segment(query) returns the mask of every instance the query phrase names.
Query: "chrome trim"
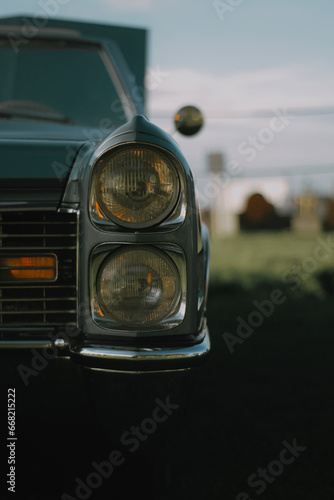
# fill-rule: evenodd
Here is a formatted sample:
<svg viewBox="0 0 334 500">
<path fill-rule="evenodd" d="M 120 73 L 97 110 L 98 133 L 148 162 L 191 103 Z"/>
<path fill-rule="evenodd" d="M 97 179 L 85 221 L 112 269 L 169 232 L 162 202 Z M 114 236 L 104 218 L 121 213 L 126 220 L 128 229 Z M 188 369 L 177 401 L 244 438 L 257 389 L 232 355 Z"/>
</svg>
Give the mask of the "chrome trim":
<svg viewBox="0 0 334 500">
<path fill-rule="evenodd" d="M 79 208 L 79 204 L 77 203 L 75 203 L 71 205 L 67 203 L 63 203 L 61 207 L 57 210 L 60 213 L 77 213 L 78 215 Z"/>
<path fill-rule="evenodd" d="M 46 236 L 43 234 L 15 234 L 8 236 L 11 238 L 39 238 L 44 237 L 51 238 L 76 237 L 76 234 L 68 233 L 66 234 L 47 234 Z M 29 223 L 24 224 L 27 225 L 29 225 Z M 4 236 L 6 237 L 7 235 L 5 234 Z M 23 225 L 23 224 L 24 223 L 20 224 Z"/>
<path fill-rule="evenodd" d="M 65 300 L 61 297 L 56 297 L 48 298 L 42 297 L 40 298 L 33 298 L 25 299 L 21 298 L 17 299 L 15 298 L 11 299 L 5 298 L 6 299 L 1 299 L 1 302 L 28 302 L 26 301 L 33 302 L 48 302 L 53 301 L 51 302 Z M 66 301 L 74 301 L 77 299 L 74 297 L 70 297 L 66 298 Z M 26 288 L 34 288 L 32 287 L 23 287 Z M 10 287 L 13 288 L 13 289 L 19 287 Z"/>
<path fill-rule="evenodd" d="M 142 371 L 172 371 L 189 368 L 200 364 L 205 357 L 209 354 L 210 348 L 210 340 L 207 327 L 205 326 L 202 332 L 203 338 L 201 342 L 192 346 L 180 347 L 165 347 L 161 348 L 157 347 L 150 348 L 105 346 L 95 344 L 70 346 L 70 353 L 82 364 L 90 368 L 95 368 L 109 371 L 112 370 L 132 372 Z M 112 366 L 116 361 L 119 366 Z"/>
<path fill-rule="evenodd" d="M 61 348 L 68 346 L 68 342 L 66 341 L 62 338 L 59 338 L 55 340 L 54 344 L 56 347 Z"/>
<path fill-rule="evenodd" d="M 75 309 L 64 310 L 58 309 L 46 311 L 45 309 L 37 310 L 26 310 L 21 314 L 28 315 L 38 314 L 39 315 L 48 313 L 55 314 L 62 314 L 69 313 L 73 314 L 77 312 L 77 310 Z M 19 315 L 18 311 L 1 311 L 2 316 L 3 315 Z M 25 302 L 29 302 L 28 298 Z M 15 299 L 12 301 L 15 302 Z"/>
<path fill-rule="evenodd" d="M 77 326 L 77 322 L 72 321 L 70 322 L 66 322 L 66 325 L 64 325 L 64 322 L 34 322 L 33 327 L 45 327 L 52 328 L 56 326 Z M 4 332 L 3 331 L 7 333 L 9 330 L 13 328 L 17 330 L 22 330 L 25 334 L 28 327 L 29 331 L 32 327 L 31 325 L 26 327 L 21 325 L 23 324 L 21 323 L 11 323 L 9 327 L 5 328 L 7 327 L 3 328 L 0 322 L 0 332 Z"/>
<path fill-rule="evenodd" d="M 87 367 L 89 370 L 98 372 L 111 373 L 116 373 L 129 374 L 136 375 L 142 373 L 147 373 L 147 371 L 143 370 L 131 370 L 133 371 L 111 369 L 103 368 L 99 368 Z M 168 373 L 183 372 L 188 371 L 192 368 L 189 367 L 185 367 L 187 368 L 182 368 L 167 370 L 169 369 L 161 370 L 150 370 L 149 374 L 162 373 L 160 372 Z"/>
<path fill-rule="evenodd" d="M 124 112 L 126 119 L 129 120 L 137 113 L 136 108 L 129 96 L 117 70 L 115 67 L 115 61 L 111 57 L 109 53 L 104 46 L 101 46 L 99 52 L 101 58 L 119 97 L 120 102 L 122 105 L 122 109 Z"/>
<path fill-rule="evenodd" d="M 8 222 L 6 222 L 6 225 L 21 225 L 22 227 L 23 223 L 22 222 L 12 221 Z M 24 225 L 40 225 L 40 222 L 34 221 L 31 221 L 24 223 Z M 64 223 L 62 222 L 60 222 L 54 221 L 52 222 L 48 222 L 48 225 L 60 225 Z M 73 221 L 74 222 L 68 222 L 65 224 L 69 225 L 73 225 L 77 223 Z M 29 235 L 26 236 L 34 236 L 29 234 Z M 67 236 L 70 234 L 68 234 L 64 235 Z M 71 236 L 75 236 L 76 235 L 69 235 Z M 40 236 L 40 235 L 41 234 L 37 235 Z"/>
<path fill-rule="evenodd" d="M 49 207 L 45 205 L 45 201 L 40 202 L 32 201 L 27 202 L 25 201 L 8 201 L 4 201 L 6 202 L 0 201 L 0 212 L 27 212 L 36 211 L 47 212 L 45 211 L 52 212 L 57 212 L 56 206 L 56 202 L 54 203 L 52 202 Z"/>
<path fill-rule="evenodd" d="M 76 248 L 76 246 L 69 246 L 59 247 L 61 246 L 56 247 L 52 246 L 48 247 L 38 246 L 40 247 L 29 247 L 28 250 L 43 250 L 47 249 L 58 250 L 75 250 Z M 15 250 L 17 251 L 19 247 L 6 247 L 6 250 Z"/>
<path fill-rule="evenodd" d="M 52 347 L 54 343 L 50 340 L 46 340 L 26 341 L 20 340 L 14 341 L 10 340 L 8 341 L 0 341 L 0 349 L 29 349 L 36 348 L 40 349 L 45 348 L 50 348 Z"/>
<path fill-rule="evenodd" d="M 79 325 L 79 312 L 80 308 L 79 297 L 79 275 L 80 267 L 79 260 L 80 256 L 79 251 L 80 242 L 79 238 L 80 234 L 80 212 L 79 208 L 76 212 L 76 234 L 77 232 L 76 241 L 76 286 L 75 284 L 76 290 L 76 306 L 77 310 L 76 321 L 76 327 L 80 326 Z"/>
</svg>

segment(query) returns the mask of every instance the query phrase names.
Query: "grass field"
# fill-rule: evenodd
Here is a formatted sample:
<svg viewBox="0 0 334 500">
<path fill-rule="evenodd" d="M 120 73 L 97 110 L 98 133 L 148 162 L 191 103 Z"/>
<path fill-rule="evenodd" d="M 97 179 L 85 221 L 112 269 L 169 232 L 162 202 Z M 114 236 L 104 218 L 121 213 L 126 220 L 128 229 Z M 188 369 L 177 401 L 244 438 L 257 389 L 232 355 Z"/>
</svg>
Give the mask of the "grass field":
<svg viewBox="0 0 334 500">
<path fill-rule="evenodd" d="M 281 282 L 281 286 L 290 285 L 290 289 L 294 288 L 295 278 L 299 278 L 301 292 L 312 292 L 322 296 L 326 289 L 326 285 L 330 286 L 334 268 L 334 245 L 334 235 L 331 233 L 315 235 L 297 235 L 287 231 L 272 233 L 268 232 L 241 234 L 235 237 L 215 239 L 211 240 L 211 281 L 212 285 L 233 283 L 247 289 L 252 290 L 258 283 Z"/>
</svg>

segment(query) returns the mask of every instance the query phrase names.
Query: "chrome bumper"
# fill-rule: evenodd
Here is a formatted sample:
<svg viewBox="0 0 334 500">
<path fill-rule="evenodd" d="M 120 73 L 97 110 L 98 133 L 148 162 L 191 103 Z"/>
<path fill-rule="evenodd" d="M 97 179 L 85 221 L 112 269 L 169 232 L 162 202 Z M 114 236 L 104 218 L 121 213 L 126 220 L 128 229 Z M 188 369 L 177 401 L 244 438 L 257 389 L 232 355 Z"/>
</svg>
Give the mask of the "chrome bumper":
<svg viewBox="0 0 334 500">
<path fill-rule="evenodd" d="M 97 369 L 110 371 L 133 372 L 162 371 L 167 371 L 184 370 L 201 364 L 209 353 L 210 349 L 210 340 L 207 326 L 202 330 L 201 341 L 191 346 L 142 348 L 128 347 L 103 346 L 95 344 L 87 344 L 70 347 L 71 356 L 79 363 L 84 366 L 93 369 Z"/>
<path fill-rule="evenodd" d="M 168 371 L 185 370 L 201 364 L 210 352 L 210 339 L 208 330 L 205 324 L 199 336 L 199 341 L 193 344 L 175 346 L 153 347 L 113 346 L 84 342 L 80 344 L 71 345 L 60 338 L 54 341 L 47 339 L 24 341 L 25 340 L 0 341 L 0 350 L 5 349 L 43 349 L 55 349 L 55 357 L 57 357 L 59 351 L 65 349 L 72 359 L 79 364 L 87 368 L 98 370 L 136 373 L 140 372 L 155 371 Z"/>
</svg>

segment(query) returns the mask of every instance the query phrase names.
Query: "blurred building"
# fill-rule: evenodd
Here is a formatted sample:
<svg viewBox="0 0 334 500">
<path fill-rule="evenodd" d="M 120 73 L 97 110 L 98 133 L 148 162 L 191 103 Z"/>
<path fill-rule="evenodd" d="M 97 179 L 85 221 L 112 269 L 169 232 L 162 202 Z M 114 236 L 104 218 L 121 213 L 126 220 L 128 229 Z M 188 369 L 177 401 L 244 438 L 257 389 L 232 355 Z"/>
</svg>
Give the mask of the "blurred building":
<svg viewBox="0 0 334 500">
<path fill-rule="evenodd" d="M 222 154 L 213 152 L 207 155 L 207 164 L 208 174 L 196 180 L 203 220 L 209 228 L 211 234 L 221 236 L 231 236 L 242 230 L 275 230 L 290 229 L 296 232 L 318 232 L 322 230 L 334 230 L 334 200 L 327 196 L 322 196 L 308 188 L 296 197 L 292 195 L 290 180 L 286 177 L 259 177 L 242 177 L 243 172 L 239 173 L 229 171 Z"/>
<path fill-rule="evenodd" d="M 334 201 L 329 199 L 327 205 L 326 209 L 327 208 L 323 222 L 323 230 L 326 231 L 334 231 Z"/>
<path fill-rule="evenodd" d="M 320 232 L 322 228 L 321 220 L 318 209 L 318 200 L 315 194 L 311 190 L 307 190 L 299 196 L 296 200 L 296 212 L 293 218 L 291 227 L 294 232 Z"/>
<path fill-rule="evenodd" d="M 204 210 L 203 219 L 207 221 L 207 224 L 212 234 L 226 236 L 234 234 L 239 231 L 239 224 L 237 215 L 233 210 L 230 197 L 231 195 L 229 187 L 230 180 L 224 166 L 224 156 L 220 153 L 210 153 L 208 156 L 208 162 L 209 178 L 202 185 L 202 194 L 206 200 L 206 209 Z"/>
<path fill-rule="evenodd" d="M 208 156 L 208 167 L 209 175 L 196 179 L 203 221 L 207 224 L 212 234 L 222 236 L 231 236 L 239 232 L 243 221 L 239 214 L 245 211 L 245 207 L 250 196 L 256 193 L 262 193 L 269 203 L 278 208 L 278 216 L 284 206 L 289 195 L 289 186 L 285 179 L 277 178 L 279 179 L 244 178 L 238 177 L 232 172 L 225 170 L 224 159 L 223 155 L 219 153 L 210 153 Z"/>
<path fill-rule="evenodd" d="M 309 189 L 306 189 L 296 200 L 296 207 L 294 216 L 292 222 L 292 229 L 297 232 L 319 232 L 323 230 L 328 231 L 334 231 L 334 201 L 331 197 L 321 196 Z"/>
<path fill-rule="evenodd" d="M 269 202 L 261 193 L 253 193 L 247 200 L 245 211 L 239 215 L 240 227 L 241 230 L 272 230 L 289 229 L 290 225 L 291 217 L 279 215 L 276 211 L 273 204 Z"/>
</svg>

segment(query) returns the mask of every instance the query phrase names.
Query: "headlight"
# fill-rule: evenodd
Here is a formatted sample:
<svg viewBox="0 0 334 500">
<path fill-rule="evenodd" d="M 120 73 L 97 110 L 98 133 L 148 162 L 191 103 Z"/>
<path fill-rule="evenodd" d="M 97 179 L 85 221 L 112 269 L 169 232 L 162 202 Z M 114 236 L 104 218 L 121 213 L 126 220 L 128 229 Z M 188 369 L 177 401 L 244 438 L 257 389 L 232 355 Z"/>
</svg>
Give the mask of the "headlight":
<svg viewBox="0 0 334 500">
<path fill-rule="evenodd" d="M 116 250 L 102 265 L 97 280 L 98 299 L 102 314 L 123 325 L 140 326 L 160 321 L 173 312 L 178 305 L 181 294 L 181 287 L 180 278 L 177 268 L 167 254 L 153 247 L 146 248 L 138 247 Z"/>
<path fill-rule="evenodd" d="M 106 153 L 99 161 L 94 174 L 93 188 L 99 208 L 108 219 L 123 227 L 144 228 L 152 226 L 161 222 L 171 213 L 177 202 L 180 188 L 179 176 L 170 158 L 158 150 L 144 145 L 137 146 L 125 147 Z"/>
</svg>

